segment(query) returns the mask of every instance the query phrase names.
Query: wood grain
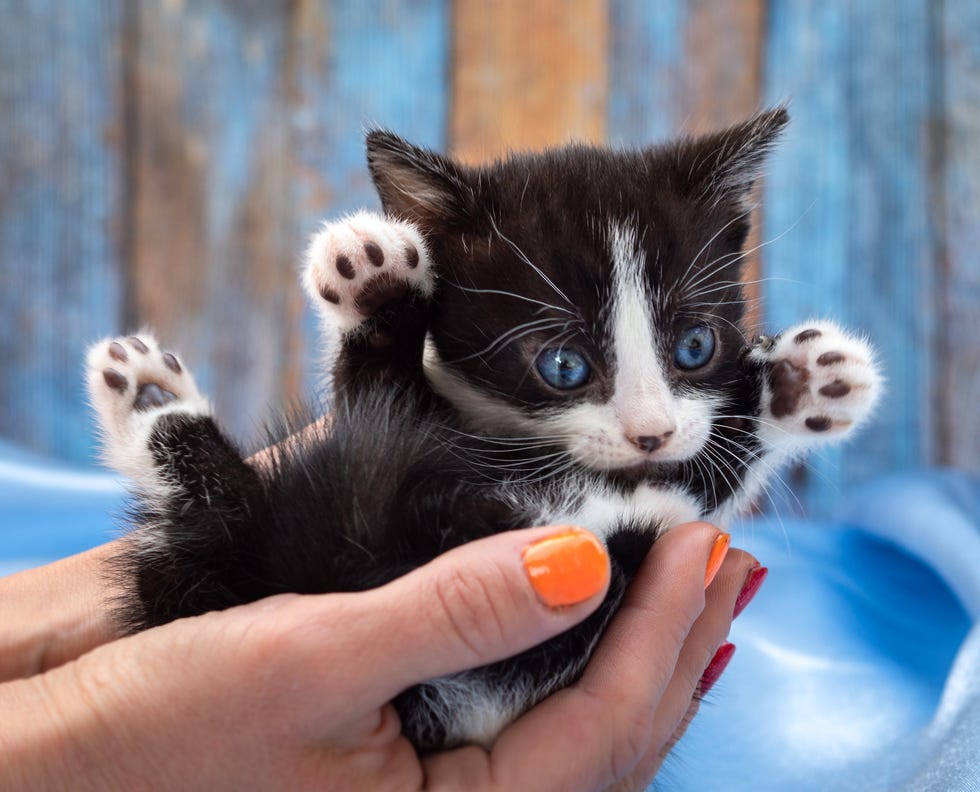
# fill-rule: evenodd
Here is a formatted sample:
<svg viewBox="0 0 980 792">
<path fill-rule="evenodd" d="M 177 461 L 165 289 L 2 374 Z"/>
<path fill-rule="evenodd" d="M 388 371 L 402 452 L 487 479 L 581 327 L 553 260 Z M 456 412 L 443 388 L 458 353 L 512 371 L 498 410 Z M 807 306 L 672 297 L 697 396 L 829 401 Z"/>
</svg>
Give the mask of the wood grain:
<svg viewBox="0 0 980 792">
<path fill-rule="evenodd" d="M 375 126 L 386 127 L 416 143 L 443 151 L 446 147 L 450 37 L 449 8 L 439 0 L 374 0 L 359 2 L 301 0 L 295 4 L 292 23 L 291 82 L 294 118 L 292 148 L 294 159 L 291 190 L 297 252 L 324 219 L 364 207 L 380 208 L 365 164 L 364 131 Z M 312 311 L 302 307 L 304 347 L 300 358 L 307 393 L 318 389 L 325 345 Z"/>
<path fill-rule="evenodd" d="M 675 0 L 654 4 L 633 0 L 612 0 L 610 7 L 610 57 L 609 140 L 638 146 L 669 138 L 683 132 L 696 134 L 719 129 L 751 116 L 760 108 L 760 74 L 765 22 L 764 0 L 735 0 L 723 4 L 706 0 Z M 760 255 L 756 249 L 760 243 L 758 216 L 747 246 L 752 252 L 746 258 L 744 274 L 750 308 L 745 324 L 750 329 L 760 325 Z"/>
<path fill-rule="evenodd" d="M 929 385 L 934 375 L 933 348 L 935 291 L 928 173 L 929 81 L 930 66 L 928 4 L 923 0 L 892 2 L 889 14 L 880 14 L 880 5 L 867 0 L 847 5 L 815 3 L 772 4 L 768 27 L 766 81 L 771 101 L 792 96 L 793 123 L 770 168 L 769 190 L 763 235 L 769 241 L 764 289 L 768 318 L 773 328 L 784 327 L 810 316 L 829 316 L 868 334 L 877 346 L 889 382 L 888 394 L 871 428 L 845 450 L 832 449 L 812 457 L 804 477 L 802 500 L 811 513 L 826 513 L 849 486 L 879 471 L 916 464 L 932 458 L 935 416 Z"/>
<path fill-rule="evenodd" d="M 17 3 L 4 1 L 0 3 L 0 169 L 0 427 L 0 438 L 22 443 L 49 454 L 79 461 L 90 457 L 93 433 L 83 390 L 82 362 L 87 344 L 115 329 L 122 314 L 122 268 L 115 235 L 123 213 L 123 160 L 120 147 L 119 113 L 121 2 L 108 1 L 93 6 L 52 2 Z"/>
<path fill-rule="evenodd" d="M 204 391 L 210 394 L 223 421 L 238 435 L 249 435 L 270 404 L 282 402 L 284 384 L 296 385 L 288 353 L 295 333 L 292 212 L 289 202 L 289 143 L 285 97 L 281 90 L 289 5 L 284 2 L 228 4 L 219 0 L 192 3 L 140 1 L 132 83 L 135 121 L 132 162 L 134 177 L 130 316 L 139 324 L 149 324 L 165 343 L 185 352 Z"/>
<path fill-rule="evenodd" d="M 940 329 L 938 351 L 939 370 L 933 395 L 941 414 L 939 458 L 943 463 L 980 473 L 980 275 L 980 92 L 980 4 L 965 3 L 943 3 L 938 22 L 942 59 L 936 66 L 943 89 L 937 133 L 940 137 L 937 200 L 942 209 L 941 228 L 945 256 L 941 259 L 942 291 L 936 317 Z"/>
<path fill-rule="evenodd" d="M 510 0 L 488 3 L 477 0 L 454 0 L 453 73 L 451 96 L 450 146 L 453 154 L 466 162 L 483 162 L 517 149 L 536 148 L 577 140 L 599 142 L 605 140 L 605 111 L 607 80 L 606 33 L 607 17 L 605 3 L 600 0 L 544 0 L 537 2 Z"/>
</svg>

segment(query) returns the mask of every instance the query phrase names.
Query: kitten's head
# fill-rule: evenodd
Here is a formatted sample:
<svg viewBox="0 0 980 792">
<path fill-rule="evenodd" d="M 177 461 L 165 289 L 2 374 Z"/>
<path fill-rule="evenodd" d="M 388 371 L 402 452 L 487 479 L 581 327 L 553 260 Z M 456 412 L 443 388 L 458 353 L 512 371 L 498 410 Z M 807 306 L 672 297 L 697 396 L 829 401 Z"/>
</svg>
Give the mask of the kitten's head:
<svg viewBox="0 0 980 792">
<path fill-rule="evenodd" d="M 616 470 L 690 459 L 701 450 L 722 410 L 740 402 L 739 356 L 745 344 L 739 325 L 744 309 L 740 283 L 743 248 L 749 229 L 749 196 L 765 156 L 789 117 L 780 107 L 720 133 L 637 150 L 617 150 L 576 145 L 506 159 L 484 167 L 467 167 L 379 130 L 367 136 L 369 166 L 387 213 L 415 222 L 426 237 L 440 277 L 425 368 L 432 385 L 484 432 L 556 440 L 578 461 L 595 469 Z"/>
</svg>

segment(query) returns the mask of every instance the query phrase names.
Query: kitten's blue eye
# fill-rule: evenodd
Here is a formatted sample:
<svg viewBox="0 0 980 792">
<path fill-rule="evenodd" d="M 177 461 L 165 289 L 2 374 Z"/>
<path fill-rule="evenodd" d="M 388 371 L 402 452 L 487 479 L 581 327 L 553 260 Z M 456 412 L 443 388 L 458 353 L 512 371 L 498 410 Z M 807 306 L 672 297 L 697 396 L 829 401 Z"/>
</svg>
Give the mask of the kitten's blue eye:
<svg viewBox="0 0 980 792">
<path fill-rule="evenodd" d="M 702 367 L 708 363 L 712 357 L 715 349 L 715 338 L 713 330 L 705 325 L 698 325 L 684 331 L 675 342 L 673 354 L 674 363 L 680 370 L 694 370 Z"/>
<path fill-rule="evenodd" d="M 551 386 L 563 390 L 578 388 L 587 382 L 591 370 L 589 365 L 582 355 L 572 350 L 557 348 L 547 348 L 539 354 L 536 363 L 537 369 L 543 379 Z"/>
</svg>

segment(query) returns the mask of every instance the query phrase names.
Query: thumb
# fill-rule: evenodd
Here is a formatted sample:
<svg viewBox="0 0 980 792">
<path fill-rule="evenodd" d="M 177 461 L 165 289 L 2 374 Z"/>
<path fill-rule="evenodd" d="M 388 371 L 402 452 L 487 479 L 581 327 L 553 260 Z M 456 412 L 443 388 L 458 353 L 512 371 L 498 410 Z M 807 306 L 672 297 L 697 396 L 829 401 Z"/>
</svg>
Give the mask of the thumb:
<svg viewBox="0 0 980 792">
<path fill-rule="evenodd" d="M 382 645 L 386 663 L 384 696 L 392 697 L 407 687 L 431 678 L 484 665 L 518 653 L 572 627 L 595 610 L 604 597 L 609 581 L 609 559 L 604 547 L 594 535 L 579 528 L 551 526 L 504 533 L 463 545 L 398 579 L 365 595 L 360 603 L 370 609 L 369 620 L 376 624 L 375 640 Z"/>
</svg>

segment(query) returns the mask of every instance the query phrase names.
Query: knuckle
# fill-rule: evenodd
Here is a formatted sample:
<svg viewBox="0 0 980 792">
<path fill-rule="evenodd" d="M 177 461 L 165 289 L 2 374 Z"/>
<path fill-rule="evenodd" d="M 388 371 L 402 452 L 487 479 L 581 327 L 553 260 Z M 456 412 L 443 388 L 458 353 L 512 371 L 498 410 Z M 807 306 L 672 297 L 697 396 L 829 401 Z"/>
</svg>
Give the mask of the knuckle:
<svg viewBox="0 0 980 792">
<path fill-rule="evenodd" d="M 449 568 L 435 579 L 434 594 L 448 640 L 462 646 L 471 656 L 475 664 L 481 663 L 489 656 L 497 654 L 506 636 L 506 623 L 503 606 L 498 599 L 501 586 L 494 585 L 488 578 L 492 575 L 492 568 L 488 567 L 479 574 L 470 574 L 459 569 Z"/>
</svg>

